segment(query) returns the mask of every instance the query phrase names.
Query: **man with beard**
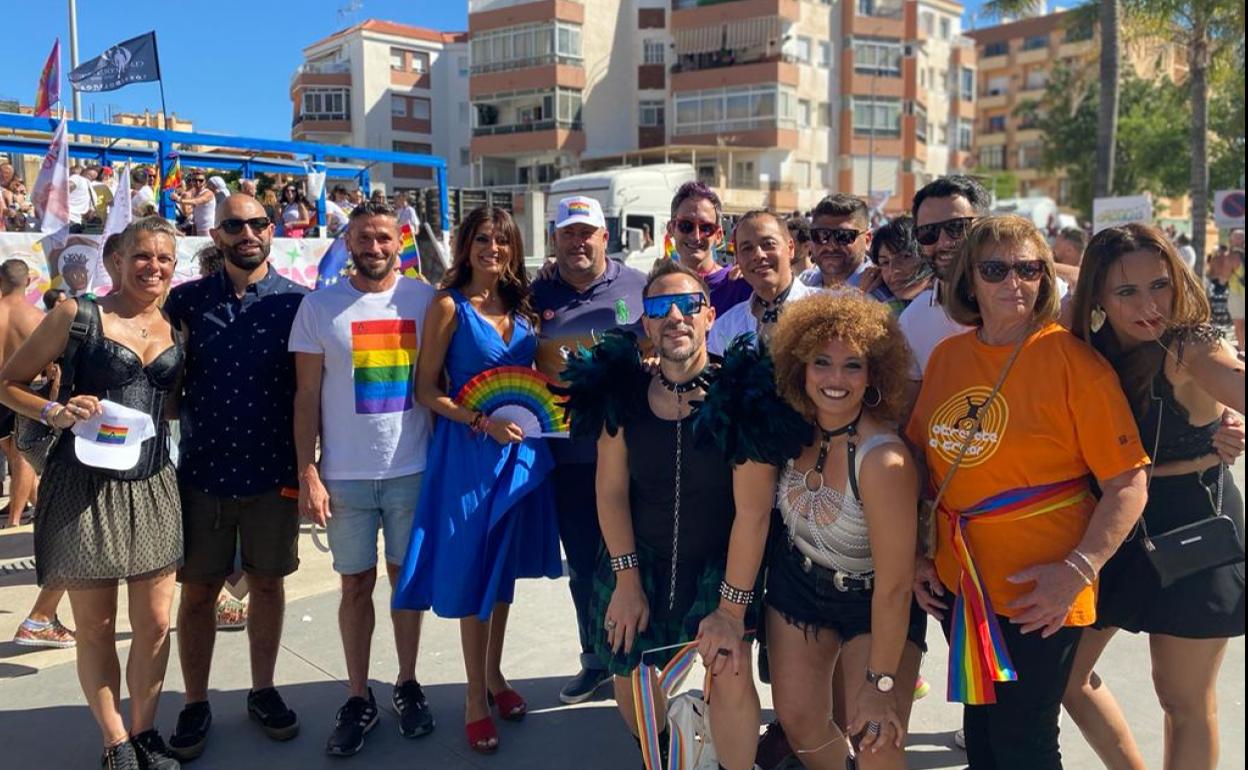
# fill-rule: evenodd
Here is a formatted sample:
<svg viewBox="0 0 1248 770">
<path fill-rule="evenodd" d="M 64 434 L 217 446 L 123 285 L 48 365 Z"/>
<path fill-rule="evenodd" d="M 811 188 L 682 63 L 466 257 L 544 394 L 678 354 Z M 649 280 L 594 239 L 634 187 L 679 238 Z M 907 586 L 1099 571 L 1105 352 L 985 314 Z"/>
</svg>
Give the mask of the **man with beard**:
<svg viewBox="0 0 1248 770">
<path fill-rule="evenodd" d="M 815 267 L 801 274 L 801 282 L 809 286 L 831 288 L 845 285 L 858 287 L 868 266 L 866 258 L 872 237 L 866 204 L 859 198 L 842 192 L 825 197 L 814 209 L 810 232 Z"/>
<path fill-rule="evenodd" d="M 720 266 L 714 259 L 716 247 L 722 243 L 724 236 L 722 225 L 722 204 L 716 193 L 703 182 L 693 181 L 682 185 L 673 197 L 667 235 L 671 238 L 680 263 L 700 276 L 709 286 L 711 304 L 720 315 L 750 296 L 750 285 L 740 277 L 734 277 L 732 266 Z"/>
<path fill-rule="evenodd" d="M 241 544 L 241 566 L 248 579 L 251 599 L 248 622 L 252 688 L 247 697 L 247 711 L 272 740 L 288 740 L 298 734 L 299 722 L 273 686 L 285 604 L 284 577 L 298 569 L 297 543 L 299 527 L 293 434 L 294 360 L 287 348 L 291 325 L 307 289 L 281 277 L 268 262 L 274 228 L 259 201 L 239 193 L 218 206 L 211 236 L 225 259 L 220 271 L 173 289 L 164 308 L 184 334 L 187 358 L 182 389 L 179 479 L 183 512 L 185 556 L 177 577 L 183 586 L 177 626 L 186 701 L 169 746 L 180 759 L 193 759 L 203 751 L 212 719 L 207 692 L 216 628 L 215 604 L 225 579 L 235 571 L 236 547 Z"/>
<path fill-rule="evenodd" d="M 426 283 L 400 276 L 396 270 L 401 243 L 395 210 L 384 203 L 368 203 L 353 210 L 347 225 L 346 242 L 355 268 L 350 277 L 305 298 L 295 319 L 288 348 L 295 354 L 298 387 L 294 406 L 300 515 L 326 528 L 335 571 L 342 577 L 338 621 L 347 667 L 349 698 L 339 712 L 325 751 L 332 756 L 351 756 L 363 747 L 365 734 L 380 716 L 369 682 L 370 646 L 375 623 L 373 597 L 377 574 L 377 530 L 384 532 L 387 573 L 393 588 L 405 557 L 421 487 L 431 423 L 430 412 L 414 400 L 413 373 L 426 312 L 436 292 Z M 435 723 L 415 674 L 422 613 L 397 609 L 391 611 L 399 668 L 392 700 L 399 717 L 399 733 L 410 738 L 431 733 Z M 315 458 L 318 438 L 322 449 L 319 464 Z"/>
<path fill-rule="evenodd" d="M 721 356 L 733 340 L 744 334 L 753 333 L 763 340 L 768 339 L 784 304 L 820 290 L 797 281 L 790 267 L 795 244 L 784 221 L 777 215 L 765 209 L 747 212 L 737 223 L 733 235 L 737 264 L 752 291 L 747 300 L 738 304 L 722 314 L 710 332 L 707 345 L 711 353 Z"/>
</svg>

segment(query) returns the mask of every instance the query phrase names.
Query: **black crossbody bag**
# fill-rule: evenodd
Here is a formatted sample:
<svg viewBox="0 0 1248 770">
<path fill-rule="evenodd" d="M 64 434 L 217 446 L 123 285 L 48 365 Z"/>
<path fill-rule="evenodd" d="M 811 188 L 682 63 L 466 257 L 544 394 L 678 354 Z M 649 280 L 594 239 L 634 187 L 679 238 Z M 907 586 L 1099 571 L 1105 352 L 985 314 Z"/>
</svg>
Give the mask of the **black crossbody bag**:
<svg viewBox="0 0 1248 770">
<path fill-rule="evenodd" d="M 17 415 L 14 438 L 16 448 L 39 475 L 43 474 L 53 446 L 61 431 L 45 424 L 38 420 Z M 77 353 L 80 345 L 89 332 L 92 319 L 92 299 L 80 296 L 76 315 L 71 325 L 65 349 L 59 361 L 60 377 L 58 392 L 48 397 L 63 405 L 72 392 L 74 379 Z"/>
<path fill-rule="evenodd" d="M 1156 535 L 1149 534 L 1142 515 L 1138 524 L 1142 536 L 1139 541 L 1163 588 L 1189 576 L 1220 567 L 1245 562 L 1245 551 L 1240 542 L 1234 520 L 1222 514 L 1225 467 L 1219 463 L 1219 474 L 1212 516 Z M 1152 455 L 1155 459 L 1159 445 L 1164 401 L 1152 395 L 1150 386 L 1150 395 L 1158 404 L 1158 420 Z M 1151 488 L 1153 469 L 1150 465 L 1147 485 Z"/>
</svg>

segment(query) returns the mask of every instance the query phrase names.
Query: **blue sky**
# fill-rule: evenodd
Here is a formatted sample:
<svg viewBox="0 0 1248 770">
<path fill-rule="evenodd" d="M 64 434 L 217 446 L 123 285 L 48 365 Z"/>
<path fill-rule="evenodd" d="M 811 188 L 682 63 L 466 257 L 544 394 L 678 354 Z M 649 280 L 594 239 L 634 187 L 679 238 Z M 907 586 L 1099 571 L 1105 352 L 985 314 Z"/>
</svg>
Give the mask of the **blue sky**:
<svg viewBox="0 0 1248 770">
<path fill-rule="evenodd" d="M 282 2 L 259 0 L 78 0 L 79 61 L 96 56 L 111 44 L 156 29 L 168 109 L 193 121 L 198 130 L 282 139 L 289 138 L 291 108 L 288 91 L 290 75 L 302 60 L 300 52 L 304 46 L 360 19 L 378 18 L 444 30 L 465 30 L 467 0 L 362 0 L 360 9 L 341 21 L 339 9 L 349 5 L 351 0 L 301 0 Z M 0 22 L 6 30 L 0 96 L 33 105 L 40 71 L 56 36 L 61 37 L 63 74 L 70 71 L 68 5 L 62 0 L 16 0 L 7 3 Z M 84 117 L 105 120 L 110 111 L 160 110 L 159 88 L 156 83 L 141 83 L 103 94 L 82 95 Z M 71 90 L 63 78 L 62 93 L 68 106 Z M 968 11 L 978 7 L 982 0 L 966 0 Z"/>
</svg>

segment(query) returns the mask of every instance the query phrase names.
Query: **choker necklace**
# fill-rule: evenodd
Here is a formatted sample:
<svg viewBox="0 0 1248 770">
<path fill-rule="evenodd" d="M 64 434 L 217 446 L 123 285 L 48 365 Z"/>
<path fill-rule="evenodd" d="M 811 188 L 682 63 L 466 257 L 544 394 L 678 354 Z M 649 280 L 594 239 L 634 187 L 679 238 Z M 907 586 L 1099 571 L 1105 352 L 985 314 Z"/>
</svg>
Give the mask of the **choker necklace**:
<svg viewBox="0 0 1248 770">
<path fill-rule="evenodd" d="M 813 473 L 818 477 L 820 486 L 822 486 L 822 476 L 829 452 L 831 439 L 837 436 L 848 434 L 849 438 L 847 446 L 848 462 L 852 465 L 855 459 L 857 427 L 862 415 L 861 407 L 860 410 L 853 420 L 842 427 L 827 431 L 816 423 L 821 435 L 818 455 L 815 465 L 807 475 Z"/>
<path fill-rule="evenodd" d="M 658 374 L 660 383 L 665 390 L 679 395 L 689 392 L 705 385 L 705 370 L 687 382 L 681 383 L 676 383 L 668 379 L 660 369 Z"/>
</svg>

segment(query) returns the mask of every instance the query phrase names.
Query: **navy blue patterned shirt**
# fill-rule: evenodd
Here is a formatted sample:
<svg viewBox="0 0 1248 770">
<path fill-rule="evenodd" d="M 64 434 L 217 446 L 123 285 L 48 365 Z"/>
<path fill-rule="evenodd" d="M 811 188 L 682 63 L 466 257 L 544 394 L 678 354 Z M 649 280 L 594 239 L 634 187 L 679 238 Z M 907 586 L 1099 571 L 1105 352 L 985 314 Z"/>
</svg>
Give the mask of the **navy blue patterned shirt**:
<svg viewBox="0 0 1248 770">
<path fill-rule="evenodd" d="M 224 497 L 250 496 L 270 492 L 281 486 L 296 487 L 295 455 L 293 439 L 293 408 L 296 380 L 293 355 L 288 352 L 288 340 L 296 312 L 307 288 L 282 277 L 270 266 L 268 274 L 238 297 L 225 271 L 175 287 L 164 306 L 174 323 L 188 327 L 187 357 L 180 409 L 179 480 L 204 493 Z"/>
</svg>

